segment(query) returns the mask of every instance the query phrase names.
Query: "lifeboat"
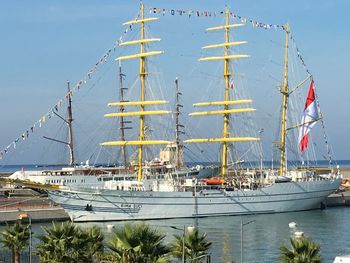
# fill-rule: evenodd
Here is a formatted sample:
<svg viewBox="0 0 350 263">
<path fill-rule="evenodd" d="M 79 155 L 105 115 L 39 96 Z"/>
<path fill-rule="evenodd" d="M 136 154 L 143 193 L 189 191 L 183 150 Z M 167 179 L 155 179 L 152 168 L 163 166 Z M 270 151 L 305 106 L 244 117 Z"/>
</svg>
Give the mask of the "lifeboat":
<svg viewBox="0 0 350 263">
<path fill-rule="evenodd" d="M 211 178 L 203 179 L 203 183 L 204 182 L 208 185 L 220 185 L 224 183 L 225 182 L 224 179 L 215 177 L 213 178 Z"/>
</svg>

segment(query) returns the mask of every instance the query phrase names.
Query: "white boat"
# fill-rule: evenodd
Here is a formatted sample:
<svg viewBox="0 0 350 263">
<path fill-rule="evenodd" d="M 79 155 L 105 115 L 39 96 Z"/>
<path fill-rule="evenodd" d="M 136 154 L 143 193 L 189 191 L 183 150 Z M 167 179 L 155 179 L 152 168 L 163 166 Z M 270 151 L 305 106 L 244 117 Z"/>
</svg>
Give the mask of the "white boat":
<svg viewBox="0 0 350 263">
<path fill-rule="evenodd" d="M 346 255 L 342 256 L 337 256 L 334 261 L 333 263 L 350 263 L 350 255 Z"/>
<path fill-rule="evenodd" d="M 146 39 L 144 28 L 144 24 L 157 18 L 144 18 L 144 8 L 141 4 L 140 14 L 138 19 L 126 23 L 126 25 L 133 24 L 139 24 L 141 29 L 141 39 L 124 43 L 124 45 L 139 44 L 141 53 L 117 58 L 121 60 L 137 58 L 140 62 L 141 101 L 120 102 L 109 104 L 115 106 L 138 106 L 140 111 L 107 114 L 106 117 L 139 116 L 140 122 L 139 137 L 138 141 L 112 141 L 101 144 L 105 146 L 117 146 L 138 145 L 137 177 L 127 180 L 114 178 L 102 184 L 97 184 L 93 187 L 71 186 L 48 192 L 51 199 L 62 206 L 74 222 L 91 221 L 102 221 L 201 217 L 269 213 L 297 211 L 321 208 L 326 197 L 340 186 L 341 176 L 338 171 L 331 170 L 327 175 L 319 175 L 314 171 L 296 170 L 287 172 L 285 153 L 286 120 L 282 124 L 281 165 L 278 176 L 274 171 L 260 171 L 260 177 L 256 179 L 257 171 L 239 171 L 248 178 L 246 182 L 237 185 L 237 180 L 229 175 L 227 162 L 227 148 L 229 143 L 260 140 L 259 138 L 247 137 L 242 138 L 230 137 L 226 123 L 231 114 L 253 111 L 249 108 L 232 109 L 233 105 L 252 103 L 250 100 L 232 100 L 228 97 L 228 93 L 230 80 L 229 63 L 231 59 L 243 58 L 248 56 L 228 53 L 229 47 L 238 43 L 229 41 L 229 29 L 241 25 L 233 25 L 229 23 L 230 13 L 226 8 L 226 25 L 212 28 L 208 30 L 225 30 L 225 43 L 206 47 L 224 47 L 224 56 L 204 58 L 202 60 L 224 60 L 225 95 L 224 100 L 217 102 L 199 103 L 195 106 L 220 106 L 224 109 L 216 111 L 198 112 L 191 115 L 223 115 L 224 121 L 223 138 L 195 139 L 188 140 L 187 143 L 214 142 L 222 144 L 222 154 L 221 175 L 225 183 L 218 185 L 208 185 L 192 174 L 183 175 L 175 170 L 167 172 L 160 170 L 153 172 L 151 166 L 146 169 L 143 160 L 143 145 L 164 144 L 171 145 L 171 142 L 163 140 L 146 140 L 144 134 L 144 116 L 170 113 L 162 110 L 152 111 L 146 110 L 149 106 L 164 104 L 162 100 L 146 101 L 145 96 L 145 73 L 146 57 L 161 54 L 161 51 L 146 51 L 144 43 L 149 43 L 160 39 Z M 286 103 L 288 92 L 287 73 L 285 70 L 283 99 Z M 288 48 L 289 28 L 286 24 L 286 53 Z"/>
</svg>

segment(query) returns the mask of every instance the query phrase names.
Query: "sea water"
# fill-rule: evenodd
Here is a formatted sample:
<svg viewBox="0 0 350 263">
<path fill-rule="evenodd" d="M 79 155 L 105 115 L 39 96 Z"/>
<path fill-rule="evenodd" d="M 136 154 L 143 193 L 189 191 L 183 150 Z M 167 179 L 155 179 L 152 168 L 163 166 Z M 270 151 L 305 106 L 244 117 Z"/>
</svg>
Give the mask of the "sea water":
<svg viewBox="0 0 350 263">
<path fill-rule="evenodd" d="M 167 241 L 171 241 L 173 234 L 182 235 L 182 231 L 176 230 L 170 227 L 174 226 L 180 229 L 192 225 L 198 227 L 201 233 L 207 233 L 207 239 L 213 242 L 211 250 L 212 262 L 218 263 L 235 262 L 240 262 L 241 254 L 241 241 L 243 244 L 244 262 L 277 262 L 280 253 L 279 248 L 283 245 L 290 246 L 290 238 L 294 235 L 295 231 L 303 231 L 305 235 L 311 238 L 321 245 L 322 262 L 333 262 L 336 255 L 350 254 L 350 229 L 349 224 L 350 212 L 350 208 L 344 207 L 330 208 L 323 210 L 318 210 L 299 212 L 259 215 L 239 216 L 231 216 L 191 219 L 179 219 L 148 221 L 146 222 L 160 229 L 167 234 Z M 109 222 L 97 224 L 108 233 L 111 224 L 118 226 L 125 224 L 120 222 Z M 295 222 L 297 225 L 296 229 L 289 228 L 289 222 Z M 243 241 L 241 238 L 241 229 L 243 223 Z"/>
</svg>

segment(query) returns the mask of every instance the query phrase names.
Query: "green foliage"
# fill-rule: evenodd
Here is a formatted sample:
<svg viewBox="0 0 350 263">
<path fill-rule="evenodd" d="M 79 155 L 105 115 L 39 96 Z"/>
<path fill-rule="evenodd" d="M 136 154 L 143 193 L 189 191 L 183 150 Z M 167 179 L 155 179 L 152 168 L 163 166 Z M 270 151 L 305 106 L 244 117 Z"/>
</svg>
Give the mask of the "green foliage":
<svg viewBox="0 0 350 263">
<path fill-rule="evenodd" d="M 8 226 L 8 228 L 4 231 L 0 233 L 0 243 L 5 247 L 12 251 L 13 257 L 13 261 L 16 262 L 20 262 L 20 251 L 27 247 L 29 243 L 30 233 L 30 231 L 27 225 L 22 225 L 21 223 L 17 222 L 12 226 Z"/>
<path fill-rule="evenodd" d="M 284 263 L 321 263 L 320 250 L 320 245 L 315 242 L 309 238 L 298 238 L 294 239 L 290 239 L 291 245 L 291 250 L 285 246 L 280 247 L 280 253 L 279 262 Z"/>
<path fill-rule="evenodd" d="M 114 230 L 113 236 L 108 244 L 108 246 L 113 252 L 116 262 L 125 263 L 166 263 L 171 261 L 167 255 L 170 250 L 163 243 L 165 236 L 156 229 L 144 224 L 125 224 L 124 227 L 120 227 Z"/>
<path fill-rule="evenodd" d="M 40 243 L 37 247 L 37 253 L 40 258 L 40 262 L 53 262 L 57 263 L 60 262 L 64 263 L 87 262 L 85 263 L 94 262 L 103 252 L 103 240 L 104 238 L 99 228 L 95 227 L 85 230 L 69 222 L 62 223 L 53 223 L 53 227 L 51 229 L 43 228 L 45 235 L 39 237 Z"/>
<path fill-rule="evenodd" d="M 200 235 L 199 232 L 196 228 L 192 231 L 186 233 L 184 238 L 185 256 L 187 258 L 189 258 L 190 262 L 196 263 L 197 262 L 201 262 L 205 259 L 205 255 L 207 255 L 212 242 L 208 241 L 207 242 L 206 233 Z M 171 251 L 172 255 L 178 258 L 182 258 L 183 252 L 183 236 L 174 235 L 175 239 L 171 244 Z"/>
<path fill-rule="evenodd" d="M 105 254 L 104 247 L 104 237 L 99 227 L 95 226 L 90 228 L 85 229 L 68 222 L 62 223 L 53 223 L 51 228 L 43 227 L 44 234 L 38 237 L 39 241 L 36 252 L 42 263 L 75 263 L 82 262 L 86 263 L 103 262 L 128 263 L 171 263 L 170 252 L 177 257 L 182 258 L 182 237 L 175 235 L 175 240 L 172 244 L 172 252 L 164 242 L 165 235 L 158 230 L 146 224 L 126 224 L 122 227 L 116 228 L 108 244 L 109 251 Z M 2 231 L 0 242 L 5 246 L 12 250 L 14 254 L 14 261 L 19 263 L 19 252 L 23 249 L 28 246 L 29 236 L 29 228 L 17 223 L 3 232 Z M 192 263 L 201 262 L 212 243 L 206 240 L 206 234 L 200 235 L 196 229 L 192 232 L 185 235 L 185 255 Z"/>
</svg>

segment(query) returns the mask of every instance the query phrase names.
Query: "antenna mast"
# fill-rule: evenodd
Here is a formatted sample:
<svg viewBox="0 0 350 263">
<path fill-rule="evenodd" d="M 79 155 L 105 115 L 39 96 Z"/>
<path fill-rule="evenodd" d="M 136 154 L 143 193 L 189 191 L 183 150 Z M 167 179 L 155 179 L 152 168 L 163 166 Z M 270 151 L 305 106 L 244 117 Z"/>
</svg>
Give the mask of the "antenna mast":
<svg viewBox="0 0 350 263">
<path fill-rule="evenodd" d="M 75 161 L 74 154 L 73 133 L 72 123 L 73 121 L 72 112 L 71 93 L 70 86 L 70 82 L 67 82 L 68 96 L 68 109 L 67 107 L 68 117 L 67 121 L 68 127 L 68 144 L 70 151 L 70 161 L 69 165 L 72 166 L 74 166 Z"/>
<path fill-rule="evenodd" d="M 121 102 L 124 102 L 124 91 L 128 89 L 126 88 L 124 88 L 123 85 L 123 77 L 125 77 L 125 73 L 124 75 L 122 72 L 121 62 L 119 60 L 119 88 L 120 86 L 119 98 Z M 125 129 L 131 129 L 131 127 L 125 127 L 126 122 L 127 123 L 132 123 L 129 121 L 125 121 L 123 115 L 121 115 L 120 118 L 120 132 L 121 130 L 120 137 L 121 141 L 125 141 Z M 121 148 L 123 159 L 124 167 L 127 167 L 127 161 L 126 146 L 122 144 Z M 120 105 L 119 112 L 122 113 L 125 111 L 124 105 Z"/>
<path fill-rule="evenodd" d="M 176 150 L 176 167 L 178 168 L 183 165 L 182 164 L 181 160 L 182 160 L 181 154 L 182 150 L 181 152 L 182 145 L 180 145 L 180 134 L 183 132 L 179 129 L 185 127 L 179 123 L 180 107 L 183 107 L 183 105 L 179 104 L 179 99 L 182 94 L 179 90 L 178 83 L 178 78 L 175 79 L 176 95 L 176 108 L 175 112 L 176 120 L 175 138 Z"/>
</svg>

